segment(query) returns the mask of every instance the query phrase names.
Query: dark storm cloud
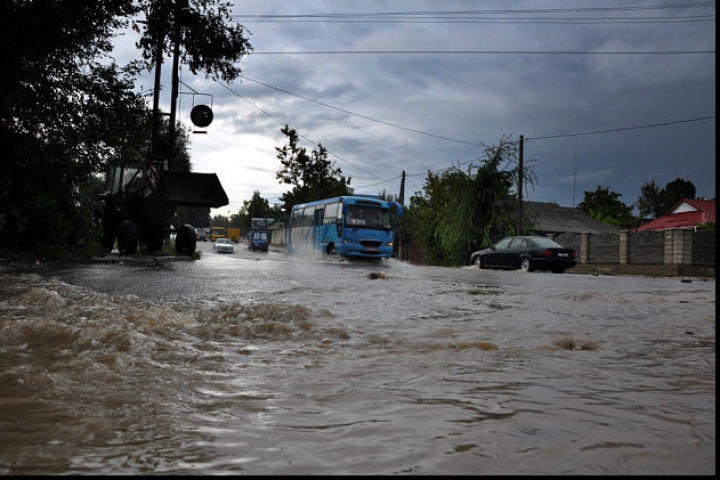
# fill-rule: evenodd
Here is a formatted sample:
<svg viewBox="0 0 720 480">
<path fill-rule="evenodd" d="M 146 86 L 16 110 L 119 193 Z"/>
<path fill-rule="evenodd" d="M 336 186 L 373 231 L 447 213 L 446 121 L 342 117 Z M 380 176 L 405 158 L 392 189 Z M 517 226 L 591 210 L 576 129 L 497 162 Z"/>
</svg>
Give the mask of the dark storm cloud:
<svg viewBox="0 0 720 480">
<path fill-rule="evenodd" d="M 715 197 L 715 6 L 713 2 L 633 2 L 625 1 L 569 2 L 409 1 L 367 2 L 246 0 L 233 7 L 238 21 L 248 27 L 255 52 L 240 60 L 244 78 L 228 86 L 201 79 L 183 78 L 195 90 L 212 93 L 217 121 L 205 136 L 192 138 L 195 169 L 218 171 L 234 207 L 249 199 L 255 190 L 274 200 L 287 188 L 277 183 L 274 147 L 285 144 L 279 129 L 285 124 L 297 130 L 308 149 L 321 142 L 360 193 L 398 192 L 400 172 L 407 171 L 406 193 L 421 190 L 427 170 L 438 172 L 455 166 L 466 169 L 467 163 L 483 155 L 483 144 L 496 144 L 503 135 L 526 136 L 525 159 L 533 159 L 538 183 L 527 192 L 527 199 L 570 205 L 580 202 L 584 191 L 603 186 L 621 194 L 623 203 L 634 204 L 644 184 L 654 180 L 661 187 L 678 177 L 694 182 L 699 196 Z M 388 51 L 485 51 L 481 54 L 354 54 L 350 53 Z M 393 22 L 378 14 L 405 13 Z M 277 54 L 304 51 L 325 52 L 321 54 Z M 304 15 L 290 18 L 275 15 Z"/>
</svg>

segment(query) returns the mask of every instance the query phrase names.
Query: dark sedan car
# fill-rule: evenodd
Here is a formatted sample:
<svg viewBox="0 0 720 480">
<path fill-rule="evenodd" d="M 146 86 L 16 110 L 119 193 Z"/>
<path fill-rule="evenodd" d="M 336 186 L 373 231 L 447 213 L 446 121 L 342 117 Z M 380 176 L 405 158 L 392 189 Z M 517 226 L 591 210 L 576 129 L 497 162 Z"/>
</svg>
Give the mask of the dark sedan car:
<svg viewBox="0 0 720 480">
<path fill-rule="evenodd" d="M 505 269 L 520 269 L 525 271 L 542 270 L 549 270 L 554 273 L 563 273 L 566 269 L 573 268 L 576 264 L 576 253 L 574 249 L 564 247 L 551 239 L 539 236 L 514 236 L 504 238 L 489 248 L 473 252 L 470 257 L 470 263 L 480 268 Z"/>
</svg>

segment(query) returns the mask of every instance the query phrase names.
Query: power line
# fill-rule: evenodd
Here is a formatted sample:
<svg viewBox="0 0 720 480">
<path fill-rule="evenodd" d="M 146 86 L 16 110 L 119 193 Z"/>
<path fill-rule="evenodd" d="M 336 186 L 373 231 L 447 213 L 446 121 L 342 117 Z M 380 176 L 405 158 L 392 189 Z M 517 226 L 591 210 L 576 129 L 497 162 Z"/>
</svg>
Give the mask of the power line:
<svg viewBox="0 0 720 480">
<path fill-rule="evenodd" d="M 566 14 L 590 14 L 594 15 L 612 13 L 642 13 L 652 11 L 686 10 L 696 8 L 715 8 L 715 2 L 697 2 L 691 3 L 614 7 L 588 7 L 532 9 L 504 9 L 413 11 L 386 12 L 347 13 L 272 14 L 238 14 L 232 16 L 256 22 L 279 23 L 293 22 L 356 23 L 558 23 L 578 24 L 599 23 L 679 23 L 703 21 L 714 21 L 715 13 L 703 15 L 636 17 L 610 17 L 604 16 L 586 17 L 567 17 Z M 526 17 L 512 18 L 513 15 L 540 15 L 540 17 Z"/>
<path fill-rule="evenodd" d="M 327 104 L 293 92 L 241 75 L 242 78 L 275 90 L 333 109 L 374 122 L 411 132 L 445 140 L 477 146 L 482 146 L 482 143 L 474 143 L 445 137 L 380 120 Z M 526 136 L 525 141 L 547 139 L 566 138 L 607 133 L 653 128 L 677 124 L 696 122 L 714 119 L 715 115 L 687 119 L 632 126 L 590 131 L 543 136 Z M 222 86 L 263 113 L 269 116 L 282 125 L 285 125 L 229 87 L 223 84 Z M 327 150 L 330 154 L 379 179 L 373 172 L 369 172 L 356 166 L 351 162 Z M 397 180 L 399 176 L 376 183 L 358 187 L 358 189 L 371 187 Z M 459 163 L 458 166 L 480 160 L 480 157 L 476 157 L 471 160 Z M 434 171 L 438 173 L 455 167 L 448 167 Z M 317 143 L 303 136 L 314 144 Z"/>
<path fill-rule="evenodd" d="M 282 122 L 269 113 L 258 106 L 237 92 L 228 85 L 227 84 L 218 82 L 221 86 L 259 111 L 272 119 L 282 126 L 288 125 L 288 122 Z M 353 167 L 369 175 L 379 178 L 375 173 L 364 169 L 356 165 L 352 162 L 332 152 L 326 148 L 327 153 L 347 163 Z M 299 133 L 297 134 L 314 145 L 318 145 L 319 143 Z"/>
<path fill-rule="evenodd" d="M 649 124 L 642 125 L 590 131 L 546 136 L 530 137 L 526 137 L 526 140 L 536 140 L 562 138 L 576 137 L 580 136 L 591 135 L 615 132 L 635 130 L 644 129 L 677 124 L 694 122 L 707 120 L 715 118 L 715 114 L 711 116 L 706 116 L 688 119 Z"/>
<path fill-rule="evenodd" d="M 622 18 L 614 17 L 592 18 L 575 17 L 561 18 L 539 18 L 531 17 L 512 19 L 484 18 L 480 17 L 468 17 L 464 15 L 456 17 L 445 17 L 441 19 L 421 18 L 395 18 L 357 19 L 349 18 L 345 19 L 329 18 L 284 18 L 265 19 L 259 18 L 254 20 L 244 17 L 244 23 L 318 23 L 373 24 L 493 24 L 508 25 L 521 24 L 580 25 L 641 24 L 664 24 L 673 23 L 677 24 L 713 22 L 717 19 L 715 15 L 662 16 L 656 17 L 634 18 Z"/>
<path fill-rule="evenodd" d="M 716 50 L 663 50 L 645 51 L 639 50 L 629 51 L 576 51 L 570 50 L 566 51 L 536 50 L 353 50 L 281 51 L 253 51 L 250 55 L 375 55 L 694 55 L 715 54 Z"/>
<path fill-rule="evenodd" d="M 442 136 L 403 126 L 393 123 L 377 119 L 337 107 L 331 105 L 281 88 L 256 80 L 250 78 L 240 74 L 241 78 L 264 86 L 311 102 L 344 113 L 355 116 L 377 123 L 382 124 L 410 132 L 419 134 L 435 138 L 474 146 L 479 146 L 479 143 Z"/>
</svg>

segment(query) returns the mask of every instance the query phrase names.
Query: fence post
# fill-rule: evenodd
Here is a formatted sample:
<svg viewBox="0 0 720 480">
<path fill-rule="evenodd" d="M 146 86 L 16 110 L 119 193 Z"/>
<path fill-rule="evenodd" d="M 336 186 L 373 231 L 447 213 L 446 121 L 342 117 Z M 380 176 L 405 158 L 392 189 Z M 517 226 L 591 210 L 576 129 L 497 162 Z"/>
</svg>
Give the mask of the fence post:
<svg viewBox="0 0 720 480">
<path fill-rule="evenodd" d="M 580 246 L 580 263 L 588 263 L 590 254 L 590 233 L 588 232 L 581 233 Z"/>
<path fill-rule="evenodd" d="M 692 245 L 693 231 L 688 229 L 677 229 L 673 231 L 673 249 L 672 253 L 673 263 L 679 265 L 684 264 L 688 265 L 692 264 Z"/>
<path fill-rule="evenodd" d="M 627 264 L 629 256 L 629 237 L 628 230 L 621 230 L 619 233 L 619 264 Z"/>
<path fill-rule="evenodd" d="M 674 237 L 673 230 L 665 230 L 664 233 L 665 244 L 664 245 L 664 265 L 671 265 L 673 262 L 673 245 Z"/>
</svg>

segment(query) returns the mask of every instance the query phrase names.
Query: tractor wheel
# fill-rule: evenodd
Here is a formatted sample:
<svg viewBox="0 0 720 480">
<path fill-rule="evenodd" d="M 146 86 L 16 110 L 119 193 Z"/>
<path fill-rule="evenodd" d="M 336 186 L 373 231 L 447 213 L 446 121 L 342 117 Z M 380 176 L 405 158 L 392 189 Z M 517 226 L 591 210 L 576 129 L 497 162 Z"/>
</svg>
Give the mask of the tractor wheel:
<svg viewBox="0 0 720 480">
<path fill-rule="evenodd" d="M 111 207 L 105 205 L 97 216 L 101 233 L 100 243 L 103 249 L 106 254 L 111 252 L 114 245 L 119 224 Z"/>
<path fill-rule="evenodd" d="M 176 238 L 175 247 L 177 255 L 191 256 L 195 253 L 196 245 L 196 237 L 194 229 L 191 225 L 185 224 L 178 229 Z"/>
<path fill-rule="evenodd" d="M 121 255 L 132 255 L 137 252 L 138 244 L 138 234 L 136 226 L 131 221 L 126 220 L 121 222 L 118 228 L 117 235 L 118 250 Z"/>
<path fill-rule="evenodd" d="M 102 227 L 102 234 L 100 242 L 104 252 L 106 253 L 110 253 L 115 243 L 116 235 L 117 230 L 118 232 L 118 225 L 103 222 Z"/>
</svg>

